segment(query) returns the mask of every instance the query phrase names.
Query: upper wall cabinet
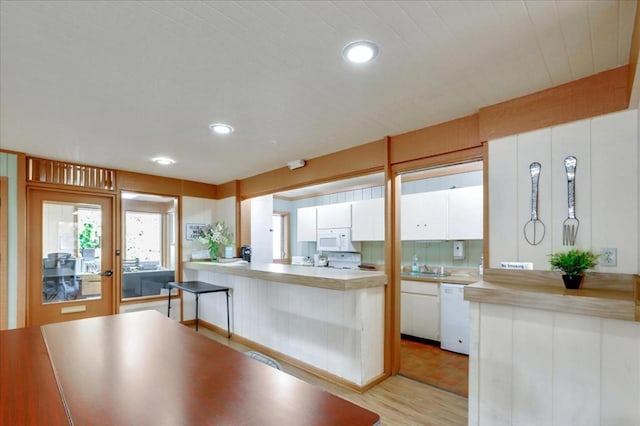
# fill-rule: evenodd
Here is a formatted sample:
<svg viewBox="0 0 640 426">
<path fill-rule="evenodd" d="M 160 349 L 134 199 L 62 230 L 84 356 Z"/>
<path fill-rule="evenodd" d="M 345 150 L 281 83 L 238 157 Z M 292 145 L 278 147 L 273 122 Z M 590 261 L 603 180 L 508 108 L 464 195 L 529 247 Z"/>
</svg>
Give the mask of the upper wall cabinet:
<svg viewBox="0 0 640 426">
<path fill-rule="evenodd" d="M 352 241 L 383 241 L 385 238 L 385 226 L 384 203 L 384 198 L 378 198 L 367 200 L 359 201 L 352 203 Z"/>
<path fill-rule="evenodd" d="M 483 186 L 472 186 L 470 187 L 457 188 L 448 191 L 448 239 L 455 240 L 483 239 Z"/>
<path fill-rule="evenodd" d="M 312 241 L 316 241 L 317 237 L 317 225 L 316 207 L 297 208 L 297 242 Z"/>
<path fill-rule="evenodd" d="M 454 189 L 403 195 L 401 209 L 401 240 L 467 240 L 483 238 L 483 186 L 473 186 Z"/>
<path fill-rule="evenodd" d="M 334 204 L 318 206 L 316 207 L 317 211 L 317 229 L 338 228 L 351 228 L 352 224 L 351 217 L 351 203 L 342 203 L 338 204 Z"/>
<path fill-rule="evenodd" d="M 402 196 L 401 212 L 401 240 L 438 240 L 447 238 L 448 212 L 448 190 L 427 192 L 405 195 Z"/>
</svg>

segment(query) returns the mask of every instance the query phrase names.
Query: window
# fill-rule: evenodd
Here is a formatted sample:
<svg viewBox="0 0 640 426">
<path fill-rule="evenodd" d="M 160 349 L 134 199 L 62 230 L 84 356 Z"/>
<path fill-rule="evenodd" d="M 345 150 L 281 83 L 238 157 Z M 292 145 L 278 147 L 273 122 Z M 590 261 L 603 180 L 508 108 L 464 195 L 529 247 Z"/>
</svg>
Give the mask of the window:
<svg viewBox="0 0 640 426">
<path fill-rule="evenodd" d="M 277 263 L 287 263 L 289 259 L 289 226 L 290 216 L 288 212 L 274 212 L 272 219 L 273 245 L 273 260 Z"/>
<path fill-rule="evenodd" d="M 166 295 L 168 290 L 167 283 L 175 280 L 176 244 L 176 218 L 177 198 L 146 194 L 123 192 L 122 195 L 124 256 L 122 262 L 122 298 L 125 299 Z"/>
<path fill-rule="evenodd" d="M 127 211 L 125 215 L 126 240 L 125 245 L 126 249 L 125 254 L 125 259 L 138 259 L 139 262 L 150 262 L 155 263 L 159 266 L 162 262 L 162 216 L 158 213 L 137 212 Z"/>
</svg>

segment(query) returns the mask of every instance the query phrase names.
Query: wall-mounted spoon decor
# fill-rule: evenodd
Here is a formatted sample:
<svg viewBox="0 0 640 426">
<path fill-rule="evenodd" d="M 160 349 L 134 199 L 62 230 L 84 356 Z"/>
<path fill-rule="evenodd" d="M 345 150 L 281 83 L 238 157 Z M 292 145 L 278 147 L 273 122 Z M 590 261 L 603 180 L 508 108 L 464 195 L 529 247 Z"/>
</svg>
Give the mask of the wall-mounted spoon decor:
<svg viewBox="0 0 640 426">
<path fill-rule="evenodd" d="M 530 220 L 525 224 L 524 233 L 525 240 L 531 245 L 538 245 L 544 239 L 545 233 L 545 225 L 538 217 L 538 186 L 541 169 L 541 164 L 537 162 L 532 162 L 529 167 L 531 178 L 531 183 L 532 187 L 531 192 L 531 213 Z"/>
</svg>

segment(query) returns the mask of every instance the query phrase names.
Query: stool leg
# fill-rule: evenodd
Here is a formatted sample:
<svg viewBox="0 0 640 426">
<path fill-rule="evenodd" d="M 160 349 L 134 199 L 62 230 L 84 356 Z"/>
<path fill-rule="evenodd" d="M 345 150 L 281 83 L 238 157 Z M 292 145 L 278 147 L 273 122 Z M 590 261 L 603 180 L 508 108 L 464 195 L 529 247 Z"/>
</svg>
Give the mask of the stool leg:
<svg viewBox="0 0 640 426">
<path fill-rule="evenodd" d="M 199 301 L 199 295 L 200 294 L 196 293 L 196 306 L 195 325 L 195 330 L 198 331 L 199 315 L 198 309 Z"/>
<path fill-rule="evenodd" d="M 224 293 L 226 293 L 226 298 L 227 316 L 227 325 L 228 337 L 230 338 L 231 335 L 230 330 L 230 325 L 229 306 L 229 292 L 228 290 Z"/>
</svg>

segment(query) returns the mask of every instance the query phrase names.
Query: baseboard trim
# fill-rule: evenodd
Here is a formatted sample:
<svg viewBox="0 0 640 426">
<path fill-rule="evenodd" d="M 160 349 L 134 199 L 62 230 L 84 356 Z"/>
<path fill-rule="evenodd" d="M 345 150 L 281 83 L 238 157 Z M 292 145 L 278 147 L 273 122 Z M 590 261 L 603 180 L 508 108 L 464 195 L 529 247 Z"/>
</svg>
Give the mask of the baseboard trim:
<svg viewBox="0 0 640 426">
<path fill-rule="evenodd" d="M 389 374 L 383 373 L 361 386 L 301 361 L 282 353 L 274 350 L 248 339 L 233 333 L 229 340 L 231 340 L 276 359 L 287 363 L 319 378 L 348 389 L 362 393 L 370 389 L 388 378 Z M 222 328 L 201 319 L 198 325 L 224 337 L 228 337 L 226 328 Z M 195 320 L 182 321 L 186 325 L 195 325 Z"/>
</svg>

